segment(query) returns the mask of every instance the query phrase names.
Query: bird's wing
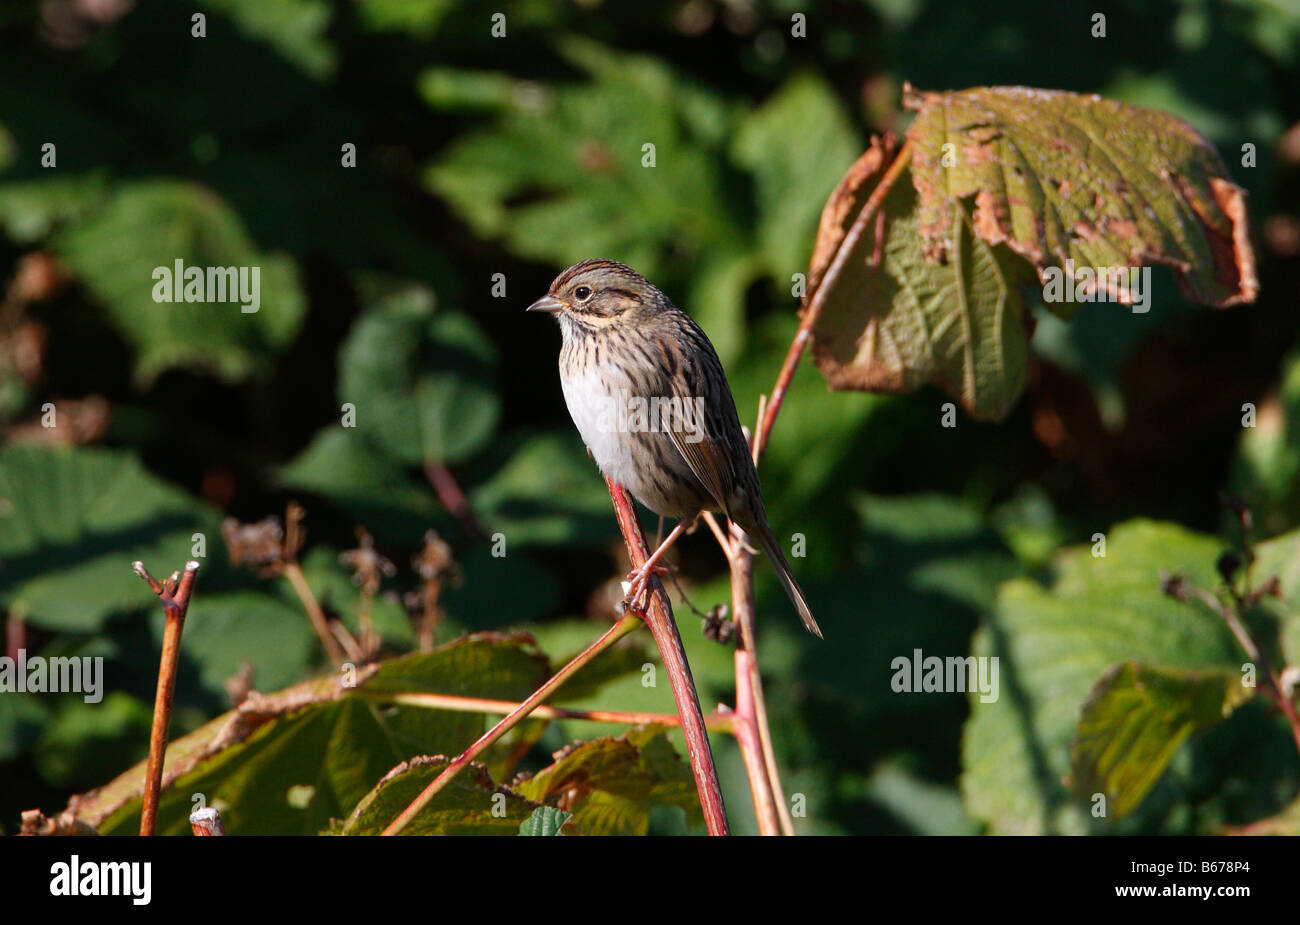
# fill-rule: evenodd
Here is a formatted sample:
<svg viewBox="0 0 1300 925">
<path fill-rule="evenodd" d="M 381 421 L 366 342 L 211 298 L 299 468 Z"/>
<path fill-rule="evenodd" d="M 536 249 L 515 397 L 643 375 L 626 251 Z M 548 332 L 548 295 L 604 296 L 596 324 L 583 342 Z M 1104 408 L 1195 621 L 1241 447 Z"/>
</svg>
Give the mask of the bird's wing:
<svg viewBox="0 0 1300 925">
<path fill-rule="evenodd" d="M 726 447 L 710 436 L 696 435 L 700 440 L 676 428 L 669 428 L 669 433 L 673 443 L 684 459 L 692 472 L 724 512 L 728 512 L 734 480 L 729 454 Z"/>
<path fill-rule="evenodd" d="M 697 341 L 693 356 L 695 363 L 683 363 L 681 371 L 686 384 L 686 394 L 681 396 L 683 420 L 680 426 L 668 428 L 672 441 L 692 472 L 724 512 L 730 517 L 730 505 L 737 481 L 733 461 L 735 452 L 747 452 L 726 379 L 720 362 L 702 330 L 689 321 L 680 332 L 684 340 Z M 739 439 L 740 444 L 730 445 Z"/>
</svg>

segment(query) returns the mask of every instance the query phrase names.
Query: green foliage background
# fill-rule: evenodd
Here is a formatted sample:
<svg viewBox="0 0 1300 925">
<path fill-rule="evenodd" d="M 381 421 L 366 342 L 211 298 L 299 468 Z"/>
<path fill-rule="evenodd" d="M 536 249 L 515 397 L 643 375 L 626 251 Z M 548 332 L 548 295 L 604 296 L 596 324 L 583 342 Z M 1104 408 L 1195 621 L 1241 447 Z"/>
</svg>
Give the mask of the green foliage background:
<svg viewBox="0 0 1300 925">
<path fill-rule="evenodd" d="M 898 104 L 904 80 L 926 90 L 1009 83 L 1093 92 L 1180 115 L 1208 137 L 1248 193 L 1263 286 L 1258 305 L 1217 313 L 1188 306 L 1158 270 L 1151 313 L 1087 305 L 1069 325 L 1038 312 L 1028 391 L 1006 422 L 939 427 L 942 393 L 930 387 L 906 398 L 829 393 L 809 362 L 797 374 L 761 472 L 776 533 L 805 535 L 807 556 L 794 564 L 829 641 L 803 635 L 769 569 L 758 568 L 762 671 L 788 790 L 807 799 L 799 831 L 824 833 L 1201 832 L 1275 815 L 1296 797 L 1300 765 L 1283 726 L 1257 702 L 1180 746 L 1149 796 L 1121 821 L 1096 820 L 1062 782 L 1085 698 L 1109 667 L 1133 658 L 1173 670 L 1233 671 L 1243 659 L 1212 615 L 1160 596 L 1159 569 L 1184 570 L 1211 588 L 1226 521 L 1217 497 L 1230 487 L 1251 501 L 1260 538 L 1300 527 L 1300 357 L 1296 319 L 1299 153 L 1300 11 L 1249 2 L 981 4 L 919 0 L 619 3 L 546 0 L 490 5 L 458 0 L 211 0 L 205 38 L 191 38 L 189 7 L 142 0 L 104 25 L 50 12 L 60 4 L 6 3 L 0 13 L 0 397 L 0 608 L 23 623 L 30 653 L 105 656 L 107 698 L 0 696 L 0 826 L 12 832 L 23 808 L 60 809 L 68 795 L 103 783 L 144 755 L 161 628 L 157 605 L 127 565 L 141 557 L 157 572 L 181 566 L 196 531 L 210 539 L 184 640 L 176 732 L 191 731 L 226 708 L 223 684 L 247 660 L 267 692 L 327 671 L 306 621 L 286 587 L 231 568 L 217 538 L 223 515 L 257 521 L 295 497 L 308 507 L 307 576 L 331 612 L 353 621 L 358 596 L 337 558 L 362 523 L 400 569 L 386 591 L 416 587 L 407 561 L 431 526 L 452 543 L 465 580 L 447 593 L 444 632 L 529 629 L 554 662 L 595 638 L 612 606 L 607 582 L 624 568 L 605 491 L 566 415 L 555 369 L 559 338 L 549 321 L 521 314 L 562 266 L 593 255 L 622 259 L 655 281 L 707 329 L 726 365 L 743 421 L 751 421 L 797 327 L 790 275 L 806 271 L 821 203 L 873 132 L 907 126 Z M 893 693 L 891 661 L 918 648 L 928 655 L 1001 654 L 1003 700 Z M 262 309 L 153 303 L 151 270 L 181 257 L 187 265 L 260 265 Z M 426 463 L 447 463 L 487 528 L 505 534 L 510 554 L 497 559 L 444 512 L 421 472 Z M 728 599 L 722 560 L 705 531 L 681 544 L 683 579 L 701 608 Z M 732 697 L 729 653 L 703 640 L 685 606 L 678 610 L 706 707 Z M 573 704 L 670 711 L 668 688 L 643 689 L 634 659 Z M 38 420 L 47 401 L 68 415 L 88 398 L 107 402 L 107 422 L 76 446 L 50 446 Z M 733 744 L 719 739 L 719 759 L 734 825 L 751 829 L 743 770 Z M 521 765 L 539 769 L 564 742 L 624 730 L 566 722 L 549 725 Z M 1297 622 L 1286 598 L 1259 619 L 1282 661 L 1297 664 Z M 381 600 L 375 615 L 390 653 L 409 650 L 414 638 L 398 605 Z M 651 831 L 699 830 L 683 810 L 654 810 Z M 51 256 L 57 280 L 22 283 L 33 254 Z M 1295 568 L 1286 537 L 1272 546 L 1271 573 Z M 359 408 L 357 429 L 337 426 L 343 402 Z M 1111 538 L 1106 560 L 1087 555 L 1097 532 Z M 506 12 L 508 37 L 492 38 L 490 15 Z M 1242 429 L 1244 402 L 1259 407 L 1258 427 Z M 807 15 L 807 38 L 790 37 L 794 13 Z M 57 144 L 57 168 L 41 167 L 43 144 Z M 1106 38 L 1090 35 L 1098 8 L 1108 16 Z M 640 166 L 644 143 L 656 144 L 656 167 Z M 358 166 L 341 167 L 341 146 L 351 143 Z"/>
</svg>

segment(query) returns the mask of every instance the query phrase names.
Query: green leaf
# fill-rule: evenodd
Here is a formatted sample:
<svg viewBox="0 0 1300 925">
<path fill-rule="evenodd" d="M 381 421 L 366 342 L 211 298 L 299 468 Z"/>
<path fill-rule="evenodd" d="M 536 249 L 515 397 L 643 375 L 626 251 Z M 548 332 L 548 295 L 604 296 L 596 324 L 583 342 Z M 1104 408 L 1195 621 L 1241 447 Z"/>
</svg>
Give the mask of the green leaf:
<svg viewBox="0 0 1300 925">
<path fill-rule="evenodd" d="M 1300 665 L 1300 530 L 1293 531 L 1254 545 L 1254 556 L 1248 571 L 1249 586 L 1253 589 L 1262 588 L 1272 577 L 1278 580 L 1278 598 L 1264 596 L 1250 615 L 1267 614 L 1272 618 L 1271 630 L 1277 642 L 1276 648 L 1286 666 Z M 1264 642 L 1269 652 L 1274 651 L 1271 638 L 1266 637 Z"/>
<path fill-rule="evenodd" d="M 563 834 L 562 829 L 566 822 L 571 818 L 573 814 L 548 806 L 542 806 L 535 810 L 524 823 L 520 825 L 518 835 L 523 836 L 557 836 Z"/>
<path fill-rule="evenodd" d="M 512 546 L 602 546 L 614 535 L 609 496 L 598 471 L 576 434 L 567 432 L 527 434 L 516 450 L 489 477 L 470 492 L 473 509 L 494 530 L 504 534 Z"/>
<path fill-rule="evenodd" d="M 41 628 L 81 632 L 96 630 L 112 612 L 157 604 L 152 592 L 131 570 L 131 561 L 142 560 L 156 573 L 168 573 L 191 558 L 192 535 L 203 532 L 212 541 L 217 537 L 215 517 L 186 494 L 153 477 L 128 453 L 106 449 L 12 445 L 0 449 L 0 601 Z"/>
<path fill-rule="evenodd" d="M 305 73 L 318 80 L 323 80 L 333 73 L 338 55 L 326 34 L 330 25 L 331 6 L 323 0 L 279 0 L 275 4 L 249 3 L 239 0 L 217 0 L 209 7 L 233 18 L 248 37 L 268 42 L 285 58 L 291 61 Z"/>
<path fill-rule="evenodd" d="M 448 519 L 436 501 L 432 488 L 413 478 L 398 461 L 378 448 L 357 428 L 329 425 L 319 430 L 305 449 L 277 471 L 278 482 L 285 487 L 314 493 L 337 505 L 357 524 L 363 525 L 378 535 L 385 535 L 414 547 L 430 526 L 441 531 L 448 525 Z"/>
<path fill-rule="evenodd" d="M 0 224 L 7 235 L 19 243 L 30 244 L 40 241 L 65 221 L 78 218 L 99 206 L 108 194 L 107 178 L 103 172 L 94 171 L 83 174 L 65 175 L 60 170 L 57 176 L 0 184 Z"/>
<path fill-rule="evenodd" d="M 171 782 L 160 797 L 159 834 L 186 833 L 193 794 L 203 793 L 206 803 L 221 809 L 226 828 L 233 834 L 313 834 L 325 828 L 330 818 L 346 816 L 394 765 L 422 754 L 458 754 L 486 730 L 491 718 L 480 714 L 430 709 L 393 702 L 401 692 L 422 691 L 488 699 L 522 700 L 550 675 L 549 664 L 526 637 L 486 634 L 458 639 L 429 653 L 408 656 L 300 684 L 272 695 L 253 694 L 237 708 L 168 746 L 166 772 Z M 77 802 L 77 816 L 106 834 L 138 830 L 143 762 Z M 509 737 L 501 743 L 505 749 L 519 745 L 518 737 Z M 513 835 L 526 810 L 510 829 Z"/>
<path fill-rule="evenodd" d="M 357 430 L 394 459 L 409 465 L 460 461 L 480 449 L 493 434 L 499 415 L 499 398 L 492 379 L 496 353 L 491 343 L 467 316 L 443 310 L 434 311 L 433 297 L 426 289 L 410 288 L 382 299 L 360 318 L 340 351 L 339 402 L 355 404 Z"/>
<path fill-rule="evenodd" d="M 307 617 L 296 600 L 291 603 L 272 595 L 250 591 L 212 594 L 199 585 L 187 614 L 182 641 L 182 661 L 196 665 L 199 679 L 209 691 L 223 695 L 225 681 L 238 674 L 244 662 L 252 667 L 254 684 L 264 689 L 278 689 L 304 676 L 315 660 L 318 644 Z M 154 637 L 160 647 L 165 619 L 161 607 L 154 607 L 150 622 Z"/>
<path fill-rule="evenodd" d="M 402 835 L 482 835 L 515 836 L 540 806 L 505 788 L 496 786 L 482 766 L 473 764 L 462 771 L 423 808 L 402 831 Z M 378 835 L 448 766 L 449 758 L 420 756 L 394 767 L 359 804 L 338 833 L 344 835 Z"/>
<path fill-rule="evenodd" d="M 976 234 L 969 216 L 959 204 L 952 207 L 946 262 L 926 259 L 919 233 L 918 196 L 904 180 L 890 185 L 880 207 L 883 224 L 871 220 L 829 290 L 814 329 L 814 360 L 832 388 L 906 393 L 934 380 L 978 419 L 1004 418 L 1024 388 L 1028 366 L 1026 290 L 1035 282 L 1032 268 L 1005 247 L 992 247 Z M 847 173 L 824 210 L 808 288 L 813 291 L 823 278 L 835 252 L 878 182 L 878 174 L 892 155 L 887 146 L 874 145 Z"/>
<path fill-rule="evenodd" d="M 43 782 L 62 789 L 89 787 L 96 783 L 95 776 L 105 767 L 120 766 L 147 747 L 152 715 L 152 708 L 139 699 L 120 691 L 111 691 L 99 703 L 87 703 L 80 696 L 63 700 L 43 729 L 33 749 L 32 757 Z"/>
<path fill-rule="evenodd" d="M 116 327 L 137 350 L 136 376 L 146 384 L 168 367 L 195 364 L 207 366 L 226 379 L 240 379 L 256 369 L 268 370 L 272 356 L 294 339 L 303 316 L 305 301 L 290 258 L 258 251 L 248 237 L 237 214 L 215 193 L 194 183 L 170 180 L 150 180 L 120 184 L 103 208 L 56 236 L 53 248 L 107 310 Z M 260 273 L 258 311 L 244 313 L 241 293 L 228 293 L 224 302 L 155 302 L 155 269 L 171 271 L 176 291 L 184 281 L 175 278 L 175 262 L 181 260 L 184 268 L 234 267 Z"/>
<path fill-rule="evenodd" d="M 814 357 L 833 388 L 906 393 L 934 380 L 978 418 L 1004 418 L 1025 387 L 1028 307 L 1042 298 L 1050 311 L 1067 318 L 1080 302 L 1103 297 L 1149 308 L 1150 287 L 1135 291 L 1103 275 L 1080 283 L 1078 268 L 1120 270 L 1158 264 L 1170 266 L 1185 296 L 1217 307 L 1252 302 L 1258 289 L 1242 191 L 1229 181 L 1219 156 L 1189 125 L 1168 114 L 1087 96 L 1025 88 L 992 88 L 942 94 L 905 91 L 904 105 L 919 112 L 897 153 L 891 138 L 875 142 L 850 168 L 825 205 L 809 274 L 810 293 L 824 281 L 824 307 L 814 327 Z M 874 194 L 877 204 L 833 277 L 828 274 L 842 243 Z"/>
<path fill-rule="evenodd" d="M 705 254 L 711 247 L 746 239 L 745 228 L 727 204 L 721 146 L 731 113 L 719 102 L 652 57 L 613 52 L 584 39 L 566 38 L 560 42 L 560 56 L 589 75 L 588 84 L 560 84 L 520 95 L 491 127 L 464 135 L 451 144 L 425 172 L 425 185 L 443 197 L 480 236 L 503 239 L 512 252 L 522 257 L 564 265 L 597 255 L 615 256 L 653 279 L 662 279 L 667 249 Z M 643 166 L 645 144 L 655 145 L 655 166 Z"/>
<path fill-rule="evenodd" d="M 1079 267 L 1171 266 L 1186 297 L 1219 307 L 1253 301 L 1258 289 L 1242 191 L 1228 180 L 1225 166 L 1213 148 L 1188 123 L 1166 113 L 1089 95 L 1020 87 L 993 87 L 946 93 L 905 92 L 904 105 L 918 113 L 907 134 L 914 149 L 910 173 L 919 196 L 918 229 L 928 258 L 949 252 L 958 202 L 974 196 L 973 226 L 988 244 L 1004 243 L 1037 268 L 1064 267 L 1067 259 Z M 1049 303 L 1049 307 L 1067 316 L 1074 303 Z"/>
<path fill-rule="evenodd" d="M 1097 683 L 1084 706 L 1071 749 L 1074 791 L 1086 800 L 1101 792 L 1109 799 L 1108 813 L 1117 819 L 1135 808 L 1159 779 L 1176 750 L 1192 732 L 1216 724 L 1253 696 L 1254 688 L 1243 685 L 1241 672 L 1226 669 L 1202 672 L 1168 668 L 1129 661 L 1113 666 Z"/>
<path fill-rule="evenodd" d="M 665 737 L 663 726 L 633 727 L 618 738 L 607 737 L 580 743 L 557 753 L 554 764 L 524 779 L 517 779 L 513 786 L 524 797 L 541 802 L 561 802 L 561 808 L 573 811 L 572 826 L 587 835 L 645 835 L 649 829 L 650 811 L 654 806 L 680 806 L 694 822 L 703 819 L 690 767 L 677 755 Z"/>
<path fill-rule="evenodd" d="M 1090 804 L 1073 799 L 1060 782 L 1070 773 L 1069 747 L 1083 709 L 1099 679 L 1116 663 L 1131 660 L 1165 666 L 1168 670 L 1235 671 L 1241 662 L 1234 641 L 1220 619 L 1203 606 L 1184 604 L 1160 592 L 1161 569 L 1180 573 L 1203 588 L 1216 585 L 1213 564 L 1220 549 L 1219 541 L 1170 524 L 1139 520 L 1118 525 L 1106 533 L 1104 550 L 1098 545 L 1068 547 L 1055 557 L 1049 585 L 1018 578 L 1001 585 L 995 610 L 972 644 L 975 656 L 999 658 L 999 697 L 989 703 L 972 694 L 962 746 L 962 788 L 968 811 L 998 833 L 1081 832 L 1087 830 Z"/>
<path fill-rule="evenodd" d="M 836 185 L 843 164 L 850 162 L 861 149 L 860 139 L 830 86 L 819 75 L 807 73 L 791 78 L 776 93 L 741 121 L 731 146 L 733 158 L 755 175 L 759 220 L 758 239 L 773 275 L 784 284 L 805 264 L 820 210 L 818 206 Z"/>
</svg>

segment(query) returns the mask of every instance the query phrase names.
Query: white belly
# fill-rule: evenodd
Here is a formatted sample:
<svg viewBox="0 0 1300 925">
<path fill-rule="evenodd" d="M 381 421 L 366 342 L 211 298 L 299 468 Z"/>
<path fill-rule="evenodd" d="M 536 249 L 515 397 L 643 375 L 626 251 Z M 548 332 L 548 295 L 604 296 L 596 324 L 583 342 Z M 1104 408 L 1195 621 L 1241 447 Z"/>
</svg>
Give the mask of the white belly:
<svg viewBox="0 0 1300 925">
<path fill-rule="evenodd" d="M 602 473 L 636 493 L 639 485 L 634 463 L 635 443 L 627 433 L 621 433 L 619 426 L 622 412 L 618 404 L 619 399 L 630 393 L 629 382 L 606 368 L 604 377 L 590 369 L 570 378 L 562 378 L 562 387 L 567 407 L 578 430 Z"/>
</svg>

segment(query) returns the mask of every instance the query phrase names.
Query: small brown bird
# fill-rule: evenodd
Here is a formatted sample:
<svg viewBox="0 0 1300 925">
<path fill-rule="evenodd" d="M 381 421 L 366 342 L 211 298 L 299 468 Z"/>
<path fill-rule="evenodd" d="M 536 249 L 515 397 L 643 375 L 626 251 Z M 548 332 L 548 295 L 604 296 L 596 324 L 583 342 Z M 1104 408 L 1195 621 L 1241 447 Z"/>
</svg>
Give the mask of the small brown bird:
<svg viewBox="0 0 1300 925">
<path fill-rule="evenodd" d="M 759 480 L 721 363 L 708 337 L 694 321 L 640 274 L 611 259 L 592 259 L 570 266 L 554 280 L 547 294 L 526 309 L 551 313 L 559 320 L 563 338 L 559 366 L 563 392 L 571 416 L 602 473 L 622 485 L 655 514 L 681 520 L 643 566 L 631 573 L 631 600 L 637 600 L 662 554 L 703 510 L 723 513 L 746 532 L 766 554 L 807 629 L 820 638 L 822 634 L 765 517 Z"/>
</svg>

